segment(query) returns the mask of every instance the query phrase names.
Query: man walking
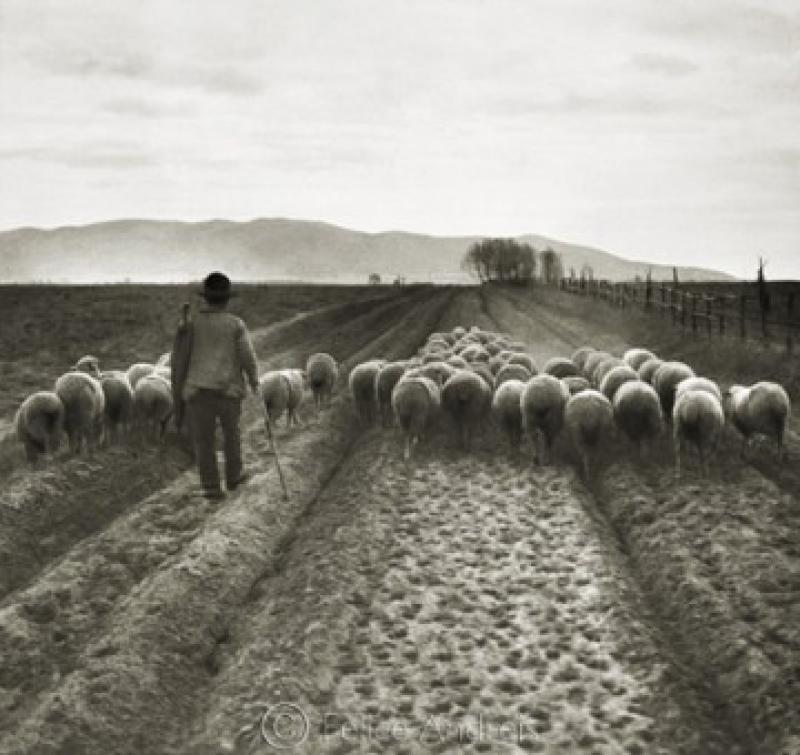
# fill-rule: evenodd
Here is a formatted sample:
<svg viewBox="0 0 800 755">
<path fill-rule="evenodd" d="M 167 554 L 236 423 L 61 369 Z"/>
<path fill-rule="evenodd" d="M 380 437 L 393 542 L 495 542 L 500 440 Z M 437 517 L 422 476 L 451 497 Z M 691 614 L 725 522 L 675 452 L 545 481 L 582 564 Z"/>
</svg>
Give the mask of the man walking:
<svg viewBox="0 0 800 755">
<path fill-rule="evenodd" d="M 172 365 L 175 396 L 184 400 L 204 497 L 218 501 L 226 496 L 221 488 L 215 448 L 215 439 L 217 420 L 222 428 L 226 487 L 229 492 L 235 489 L 248 478 L 242 467 L 240 428 L 241 402 L 245 395 L 245 378 L 254 394 L 258 388 L 257 363 L 249 332 L 241 319 L 226 310 L 229 299 L 236 295 L 227 276 L 219 272 L 213 272 L 204 279 L 202 294 L 205 304 L 190 323 L 183 323 L 176 337 Z"/>
</svg>

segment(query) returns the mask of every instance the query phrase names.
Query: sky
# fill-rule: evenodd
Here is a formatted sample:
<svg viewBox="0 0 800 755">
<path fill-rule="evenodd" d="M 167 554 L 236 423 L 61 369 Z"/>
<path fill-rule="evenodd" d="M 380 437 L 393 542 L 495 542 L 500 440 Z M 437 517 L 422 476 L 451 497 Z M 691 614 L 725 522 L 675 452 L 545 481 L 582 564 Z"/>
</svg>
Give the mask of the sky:
<svg viewBox="0 0 800 755">
<path fill-rule="evenodd" d="M 187 220 L 287 217 L 322 220 L 364 231 L 402 230 L 443 235 L 512 235 L 538 233 L 653 262 L 707 266 L 751 278 L 759 255 L 767 258 L 767 277 L 800 277 L 800 2 L 793 0 L 308 0 L 0 0 L 0 230 L 24 226 L 53 227 L 130 217 Z"/>
</svg>

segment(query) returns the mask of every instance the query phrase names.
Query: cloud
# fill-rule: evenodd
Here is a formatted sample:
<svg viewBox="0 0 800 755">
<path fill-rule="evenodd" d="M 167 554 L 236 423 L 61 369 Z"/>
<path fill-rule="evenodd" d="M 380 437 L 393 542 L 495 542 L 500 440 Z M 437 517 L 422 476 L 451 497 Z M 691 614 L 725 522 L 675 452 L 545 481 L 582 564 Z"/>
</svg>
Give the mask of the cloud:
<svg viewBox="0 0 800 755">
<path fill-rule="evenodd" d="M 650 73 L 655 73 L 670 76 L 680 77 L 688 75 L 698 70 L 698 65 L 685 58 L 675 55 L 670 55 L 651 53 L 639 53 L 634 55 L 630 58 L 630 62 L 634 68 Z"/>
<path fill-rule="evenodd" d="M 19 147 L 0 149 L 0 160 L 21 160 L 52 163 L 74 168 L 105 169 L 126 169 L 150 167 L 157 164 L 156 158 L 135 146 L 121 143 L 117 144 L 74 145 L 70 147 L 50 146 L 39 146 Z"/>
</svg>

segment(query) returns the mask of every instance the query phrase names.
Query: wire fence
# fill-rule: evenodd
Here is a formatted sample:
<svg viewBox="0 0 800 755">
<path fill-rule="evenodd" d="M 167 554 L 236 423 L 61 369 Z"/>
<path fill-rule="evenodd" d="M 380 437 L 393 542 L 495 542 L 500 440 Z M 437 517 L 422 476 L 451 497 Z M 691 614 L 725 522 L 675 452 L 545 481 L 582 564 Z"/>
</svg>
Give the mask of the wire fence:
<svg viewBox="0 0 800 755">
<path fill-rule="evenodd" d="M 559 286 L 562 291 L 594 299 L 622 309 L 638 309 L 660 317 L 671 325 L 697 337 L 718 338 L 732 338 L 781 347 L 789 354 L 793 354 L 800 336 L 800 307 L 795 306 L 795 292 L 790 290 L 778 293 L 772 292 L 767 299 L 754 293 L 748 284 L 739 284 L 743 292 L 737 293 L 710 284 L 706 290 L 701 284 L 668 285 L 662 282 L 635 282 L 615 283 L 605 280 L 572 279 L 562 278 Z"/>
</svg>

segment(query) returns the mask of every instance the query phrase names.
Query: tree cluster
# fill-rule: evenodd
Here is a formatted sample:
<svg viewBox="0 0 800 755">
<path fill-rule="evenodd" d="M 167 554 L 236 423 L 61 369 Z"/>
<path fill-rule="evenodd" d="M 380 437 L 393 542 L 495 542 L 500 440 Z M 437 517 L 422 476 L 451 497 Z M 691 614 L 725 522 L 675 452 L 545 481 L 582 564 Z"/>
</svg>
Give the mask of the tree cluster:
<svg viewBox="0 0 800 755">
<path fill-rule="evenodd" d="M 536 271 L 536 251 L 531 245 L 511 239 L 494 238 L 473 243 L 466 252 L 462 262 L 462 269 L 477 277 L 482 283 L 490 281 L 522 283 L 528 283 L 534 279 Z"/>
</svg>

